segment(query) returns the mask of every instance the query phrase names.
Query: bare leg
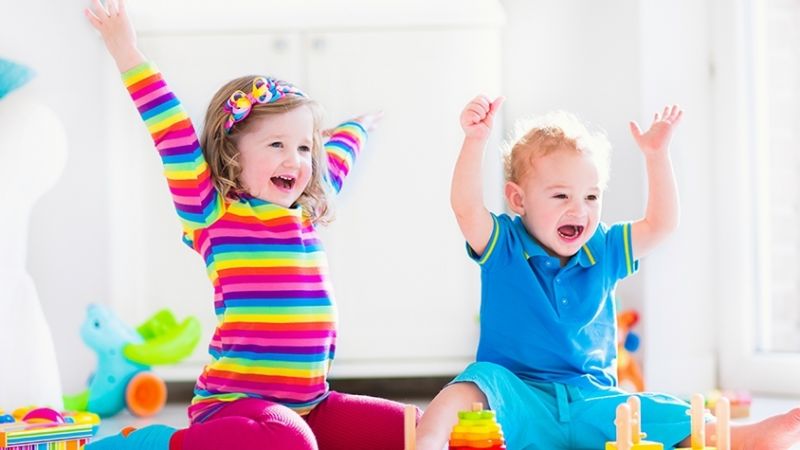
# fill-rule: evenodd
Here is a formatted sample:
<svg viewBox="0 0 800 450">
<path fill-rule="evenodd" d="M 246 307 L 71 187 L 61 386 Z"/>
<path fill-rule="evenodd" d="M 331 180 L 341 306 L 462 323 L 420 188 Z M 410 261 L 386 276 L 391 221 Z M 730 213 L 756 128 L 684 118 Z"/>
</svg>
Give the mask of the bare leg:
<svg viewBox="0 0 800 450">
<path fill-rule="evenodd" d="M 474 383 L 468 382 L 458 382 L 445 387 L 432 401 L 424 413 L 417 427 L 417 433 L 416 446 L 417 450 L 440 450 L 447 444 L 450 431 L 458 421 L 458 412 L 471 409 L 472 403 L 481 402 L 486 408 L 487 402 L 486 397 Z"/>
<path fill-rule="evenodd" d="M 731 442 L 732 450 L 786 450 L 795 445 L 800 443 L 800 408 L 796 408 L 786 413 L 770 417 L 757 423 L 735 426 L 731 426 Z M 715 445 L 715 423 L 709 423 L 706 427 L 707 445 Z M 690 437 L 681 443 L 682 448 L 690 446 Z"/>
</svg>

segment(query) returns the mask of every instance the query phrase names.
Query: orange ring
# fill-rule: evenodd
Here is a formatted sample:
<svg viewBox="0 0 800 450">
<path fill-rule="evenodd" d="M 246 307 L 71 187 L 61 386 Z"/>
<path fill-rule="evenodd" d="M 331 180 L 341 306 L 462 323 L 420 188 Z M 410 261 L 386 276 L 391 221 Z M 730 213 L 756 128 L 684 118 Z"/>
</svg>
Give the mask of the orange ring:
<svg viewBox="0 0 800 450">
<path fill-rule="evenodd" d="M 146 417 L 154 415 L 160 411 L 164 406 L 166 402 L 167 392 L 166 386 L 163 380 L 151 372 L 141 372 L 132 378 L 127 387 L 125 397 L 128 410 L 133 414 L 142 417 Z"/>
</svg>

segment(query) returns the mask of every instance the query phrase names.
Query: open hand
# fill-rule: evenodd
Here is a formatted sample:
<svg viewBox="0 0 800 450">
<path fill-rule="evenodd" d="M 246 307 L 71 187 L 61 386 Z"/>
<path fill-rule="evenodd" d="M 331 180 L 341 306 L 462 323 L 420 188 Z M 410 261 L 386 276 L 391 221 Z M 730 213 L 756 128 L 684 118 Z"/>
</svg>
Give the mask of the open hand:
<svg viewBox="0 0 800 450">
<path fill-rule="evenodd" d="M 100 0 L 92 0 L 90 7 L 84 10 L 84 14 L 92 26 L 100 33 L 109 52 L 114 59 L 120 71 L 123 72 L 134 67 L 144 61 L 144 57 L 138 49 L 136 33 L 128 16 L 124 0 L 106 0 L 104 5 Z"/>
<path fill-rule="evenodd" d="M 469 102 L 462 112 L 460 118 L 460 122 L 467 138 L 478 139 L 487 139 L 492 129 L 495 116 L 498 110 L 505 100 L 505 97 L 497 97 L 494 101 L 490 101 L 485 95 L 479 95 Z"/>
<path fill-rule="evenodd" d="M 649 154 L 663 152 L 668 149 L 671 139 L 673 133 L 682 118 L 683 112 L 676 104 L 671 106 L 666 106 L 661 113 L 656 113 L 653 121 L 648 130 L 643 134 L 638 124 L 634 121 L 630 121 L 630 126 L 631 132 L 637 144 L 645 154 Z"/>
</svg>

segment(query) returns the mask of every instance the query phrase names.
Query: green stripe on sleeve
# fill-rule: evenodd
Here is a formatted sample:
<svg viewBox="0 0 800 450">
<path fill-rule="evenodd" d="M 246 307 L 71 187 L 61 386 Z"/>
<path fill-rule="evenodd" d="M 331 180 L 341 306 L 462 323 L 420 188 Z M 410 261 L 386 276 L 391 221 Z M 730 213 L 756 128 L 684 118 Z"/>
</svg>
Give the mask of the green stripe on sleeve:
<svg viewBox="0 0 800 450">
<path fill-rule="evenodd" d="M 488 259 L 491 255 L 497 243 L 499 235 L 499 224 L 496 216 L 492 213 L 493 227 L 492 234 L 490 237 L 489 244 L 485 250 L 483 256 L 478 260 L 478 264 L 483 265 Z"/>
<path fill-rule="evenodd" d="M 633 263 L 631 254 L 632 250 L 630 240 L 630 229 L 631 225 L 632 224 L 628 223 L 623 226 L 623 240 L 625 252 L 625 259 L 627 272 L 627 276 L 632 274 L 632 265 Z"/>
</svg>

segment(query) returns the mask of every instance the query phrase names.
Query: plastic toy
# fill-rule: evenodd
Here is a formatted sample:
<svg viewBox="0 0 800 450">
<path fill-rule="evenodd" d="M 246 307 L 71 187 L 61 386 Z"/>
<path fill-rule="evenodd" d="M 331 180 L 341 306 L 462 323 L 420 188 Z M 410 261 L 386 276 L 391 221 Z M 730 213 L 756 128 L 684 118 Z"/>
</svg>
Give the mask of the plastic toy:
<svg viewBox="0 0 800 450">
<path fill-rule="evenodd" d="M 33 408 L 29 407 L 15 410 L 12 414 L 4 414 L 5 421 L 0 424 L 0 450 L 80 450 L 96 434 L 99 423 L 98 415 L 83 413 L 62 413 L 50 408 Z"/>
<path fill-rule="evenodd" d="M 691 404 L 691 447 L 679 448 L 675 450 L 730 450 L 730 401 L 726 398 L 722 397 L 716 401 L 715 414 L 717 418 L 716 435 L 716 447 L 709 447 L 705 446 L 705 402 L 703 394 L 696 394 L 692 397 Z"/>
<path fill-rule="evenodd" d="M 752 400 L 751 394 L 747 391 L 742 390 L 738 391 L 727 390 L 723 391 L 717 390 L 712 390 L 706 398 L 706 408 L 715 411 L 715 407 L 718 400 L 723 397 L 728 399 L 730 404 L 730 418 L 745 418 L 749 417 Z"/>
<path fill-rule="evenodd" d="M 500 425 L 496 422 L 494 411 L 488 410 L 483 410 L 483 405 L 480 403 L 474 403 L 471 411 L 462 411 L 458 413 L 459 421 L 454 427 L 450 435 L 449 446 L 449 450 L 472 450 L 476 449 L 489 450 L 505 450 L 506 446 Z"/>
<path fill-rule="evenodd" d="M 605 450 L 663 450 L 663 444 L 655 442 L 643 440 L 647 435 L 641 431 L 641 400 L 636 396 L 630 396 L 626 403 L 619 404 L 616 411 L 616 441 L 612 442 L 606 442 Z"/>
<path fill-rule="evenodd" d="M 153 365 L 173 364 L 190 355 L 200 338 L 201 330 L 199 322 L 191 316 L 179 324 L 169 310 L 159 311 L 135 330 L 127 326 L 109 309 L 99 305 L 89 305 L 87 317 L 81 328 L 81 336 L 84 342 L 98 354 L 98 367 L 90 380 L 88 389 L 79 394 L 64 397 L 65 408 L 72 410 L 94 412 L 103 417 L 112 416 L 127 407 L 132 414 L 144 417 L 153 415 L 162 409 L 166 401 L 166 387 L 164 381 L 148 370 Z"/>
<path fill-rule="evenodd" d="M 638 362 L 630 355 L 638 349 L 640 341 L 638 335 L 631 331 L 631 328 L 637 324 L 639 320 L 638 312 L 631 310 L 627 310 L 617 314 L 618 332 L 618 353 L 617 357 L 618 371 L 618 381 L 621 386 L 624 383 L 632 384 L 636 392 L 641 392 L 645 390 L 645 386 L 641 369 Z"/>
</svg>

